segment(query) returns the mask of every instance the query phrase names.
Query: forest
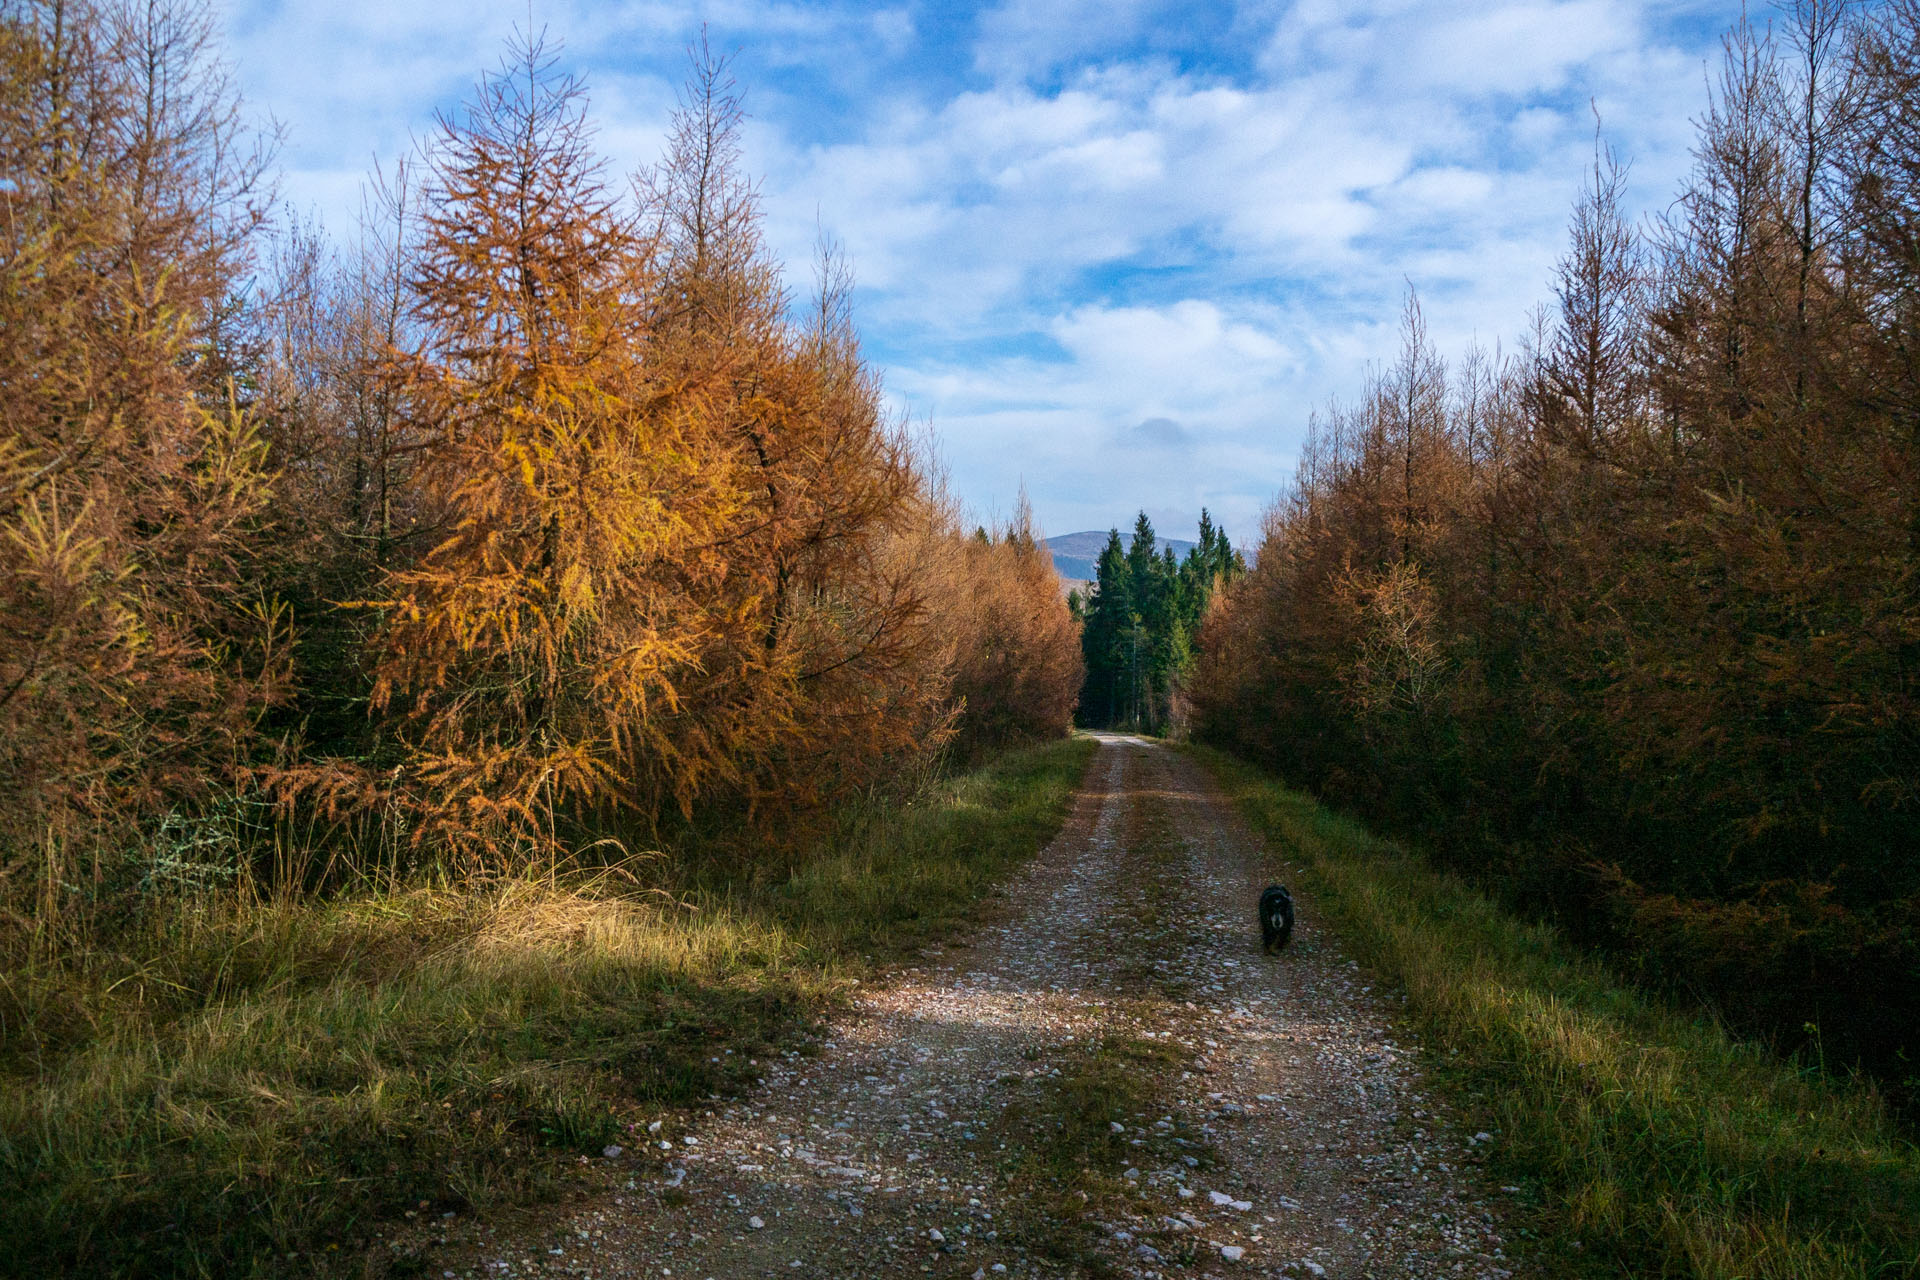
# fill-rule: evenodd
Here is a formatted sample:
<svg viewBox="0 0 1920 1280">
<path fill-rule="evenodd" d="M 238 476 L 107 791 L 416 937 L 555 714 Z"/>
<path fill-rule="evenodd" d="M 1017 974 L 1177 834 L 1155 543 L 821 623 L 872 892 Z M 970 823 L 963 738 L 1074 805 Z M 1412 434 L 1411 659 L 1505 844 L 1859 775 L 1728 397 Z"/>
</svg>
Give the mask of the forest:
<svg viewBox="0 0 1920 1280">
<path fill-rule="evenodd" d="M 1770 26 L 1737 25 L 1697 126 L 1691 175 L 1666 209 L 1638 220 L 1624 208 L 1625 162 L 1598 146 L 1546 304 L 1515 351 L 1437 352 L 1417 298 L 1407 298 L 1400 349 L 1353 399 L 1319 413 L 1296 478 L 1269 514 L 1254 568 L 1218 599 L 1201 630 L 1191 695 L 1197 735 L 1271 764 L 1336 804 L 1414 837 L 1446 862 L 1606 951 L 1649 983 L 1707 1003 L 1731 1026 L 1836 1066 L 1862 1064 L 1912 1099 L 1920 1022 L 1920 482 L 1920 4 L 1788 6 Z"/>
<path fill-rule="evenodd" d="M 1065 733 L 1079 680 L 1076 634 L 1026 510 L 982 540 L 967 536 L 930 444 L 888 417 L 856 336 L 846 264 L 824 247 L 811 293 L 795 295 L 762 241 L 755 186 L 739 165 L 740 99 L 722 60 L 700 48 L 666 154 L 644 173 L 616 175 L 596 152 L 586 93 L 537 37 L 521 40 L 425 144 L 372 176 L 362 224 L 340 242 L 273 203 L 272 138 L 250 131 L 219 63 L 206 9 L 31 1 L 5 9 L 0 363 L 7 432 L 0 445 L 0 948 L 61 949 L 162 889 L 251 880 L 314 891 L 376 867 L 491 875 L 711 811 L 801 816 L 912 768 L 916 759 Z"/>
<path fill-rule="evenodd" d="M 1090 589 L 1066 594 L 1024 490 L 1008 518 L 982 524 L 957 494 L 934 434 L 894 410 L 857 319 L 852 266 L 829 236 L 798 270 L 774 251 L 732 62 L 698 35 L 661 150 L 622 170 L 562 47 L 530 25 L 412 147 L 366 173 L 358 221 L 329 227 L 280 198 L 279 133 L 239 98 L 210 0 L 0 0 L 0 1274 L 170 1276 L 424 1273 L 445 1224 L 645 1180 L 649 1213 L 687 1210 L 697 1128 L 751 1095 L 771 1151 L 806 1129 L 762 1105 L 775 1076 L 821 1129 L 846 1099 L 982 1098 L 981 1116 L 892 1126 L 965 1173 L 836 1166 L 830 1213 L 785 1215 L 860 1252 L 855 1189 L 882 1215 L 893 1178 L 938 1180 L 901 1246 L 959 1276 L 991 1245 L 1088 1269 L 1273 1248 L 1244 1202 L 1181 1182 L 1260 1148 L 1199 1139 L 1255 1121 L 1277 1139 L 1294 1118 L 1225 1102 L 1183 1113 L 1199 1074 L 1349 1061 L 1245 1035 L 1243 992 L 1174 976 L 1231 969 L 1329 1047 L 1413 1028 L 1426 1047 L 1355 1063 L 1385 1090 L 1433 1087 L 1459 1115 L 1414 1133 L 1359 1092 L 1369 1124 L 1453 1180 L 1490 1179 L 1517 1257 L 1683 1260 L 1697 1275 L 1841 1275 L 1911 1256 L 1920 973 L 1920 0 L 1794 4 L 1728 34 L 1681 189 L 1661 211 L 1632 214 L 1628 163 L 1597 139 L 1550 292 L 1515 347 L 1442 352 L 1409 286 L 1397 353 L 1321 412 L 1252 549 L 1202 511 L 1192 552 L 1163 551 L 1147 513 L 1109 535 Z M 826 1094 L 830 1022 L 883 984 L 926 1043 L 981 1050 L 906 1054 L 921 1084 Z M 1301 891 L 1300 940 L 1252 966 L 1253 939 L 1216 927 L 1248 876 Z M 1208 1242 L 1156 1194 L 1247 1226 L 1247 1245 Z M 1071 976 L 1043 993 L 1006 949 L 1020 919 L 1031 954 Z M 1828 1268 L 1745 1270 L 1786 1239 Z M 736 1243 L 768 1223 L 703 1203 Z M 1339 1207 L 1296 1219 L 1352 1245 Z M 1283 1002 L 1339 990 L 1337 1017 Z"/>
<path fill-rule="evenodd" d="M 1214 593 L 1245 571 L 1245 562 L 1203 507 L 1197 542 L 1183 559 L 1170 546 L 1159 550 L 1154 527 L 1144 511 L 1137 515 L 1130 541 L 1123 545 L 1117 528 L 1111 531 L 1097 562 L 1097 576 L 1084 599 L 1074 590 L 1068 603 L 1079 623 L 1085 678 L 1078 700 L 1078 720 L 1084 725 L 1159 733 L 1185 724 L 1185 688 L 1193 663 L 1193 643 Z"/>
</svg>

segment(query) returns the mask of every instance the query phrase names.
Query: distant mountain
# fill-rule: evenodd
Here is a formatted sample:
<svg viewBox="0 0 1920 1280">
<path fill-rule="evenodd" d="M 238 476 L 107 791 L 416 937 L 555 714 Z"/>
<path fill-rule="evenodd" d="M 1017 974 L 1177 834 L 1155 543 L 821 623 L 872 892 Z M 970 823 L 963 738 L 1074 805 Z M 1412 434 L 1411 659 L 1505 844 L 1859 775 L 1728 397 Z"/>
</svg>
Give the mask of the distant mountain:
<svg viewBox="0 0 1920 1280">
<path fill-rule="evenodd" d="M 1050 551 L 1058 573 L 1066 580 L 1096 580 L 1098 559 L 1107 542 L 1109 531 L 1091 530 L 1044 539 L 1044 543 Z M 1165 538 L 1157 538 L 1159 550 L 1172 548 L 1177 558 L 1184 558 L 1188 551 L 1197 545 L 1193 541 Z M 1130 540 L 1130 535 L 1123 530 L 1123 546 Z"/>
</svg>

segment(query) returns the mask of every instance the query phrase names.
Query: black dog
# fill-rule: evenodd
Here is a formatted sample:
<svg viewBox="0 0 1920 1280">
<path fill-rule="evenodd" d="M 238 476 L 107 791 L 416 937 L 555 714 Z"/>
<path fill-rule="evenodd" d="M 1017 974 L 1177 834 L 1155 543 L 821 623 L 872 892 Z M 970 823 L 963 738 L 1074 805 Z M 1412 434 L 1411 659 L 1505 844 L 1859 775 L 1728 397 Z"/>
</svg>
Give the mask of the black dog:
<svg viewBox="0 0 1920 1280">
<path fill-rule="evenodd" d="M 1263 942 L 1263 951 L 1269 953 L 1288 944 L 1295 921 L 1294 904 L 1289 890 L 1283 885 L 1272 885 L 1263 892 L 1259 901 L 1259 913 Z"/>
</svg>

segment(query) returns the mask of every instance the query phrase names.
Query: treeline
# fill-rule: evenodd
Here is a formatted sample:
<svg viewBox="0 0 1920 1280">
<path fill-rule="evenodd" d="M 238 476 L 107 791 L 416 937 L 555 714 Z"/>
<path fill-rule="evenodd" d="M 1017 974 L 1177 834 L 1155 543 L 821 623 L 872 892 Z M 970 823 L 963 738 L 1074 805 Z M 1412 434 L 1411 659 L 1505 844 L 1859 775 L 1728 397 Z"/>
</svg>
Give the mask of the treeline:
<svg viewBox="0 0 1920 1280">
<path fill-rule="evenodd" d="M 1203 508 L 1197 543 L 1182 560 L 1170 546 L 1163 549 L 1145 512 L 1137 515 L 1130 543 L 1123 546 L 1118 529 L 1113 529 L 1097 563 L 1097 576 L 1086 597 L 1071 592 L 1069 602 L 1080 623 L 1085 675 L 1078 702 L 1080 722 L 1092 727 L 1128 727 L 1156 734 L 1185 721 L 1185 684 L 1193 659 L 1192 643 L 1216 590 L 1245 570 L 1244 562 Z"/>
<path fill-rule="evenodd" d="M 83 915 L 108 918 L 141 894 L 270 872 L 298 889 L 378 866 L 510 871 L 587 840 L 714 808 L 768 817 L 812 812 L 959 742 L 969 749 L 1066 731 L 1079 678 L 1072 620 L 1024 515 L 983 542 L 967 537 L 928 451 L 887 415 L 854 328 L 846 269 L 824 252 L 815 293 L 796 299 L 762 238 L 759 203 L 739 160 L 740 103 L 723 63 L 700 49 L 662 161 L 627 178 L 596 152 L 585 92 L 539 39 L 523 40 L 416 154 L 376 176 L 358 237 L 341 246 L 274 213 L 271 138 L 248 128 L 202 7 L 7 0 L 0 7 L 0 880 L 0 919 L 20 938 Z"/>
<path fill-rule="evenodd" d="M 1623 209 L 1623 170 L 1603 153 L 1575 210 L 1550 305 L 1517 355 L 1441 360 L 1410 300 L 1401 352 L 1355 403 L 1318 418 L 1295 484 L 1270 513 L 1257 564 L 1203 629 L 1194 697 L 1200 733 L 1275 764 L 1333 799 L 1418 834 L 1446 857 L 1606 944 L 1647 977 L 1707 998 L 1738 1026 L 1818 1048 L 1828 1062 L 1865 1061 L 1894 1083 L 1912 1075 L 1920 1012 L 1920 251 L 1920 5 L 1904 0 L 1867 8 L 1806 0 L 1787 9 L 1779 32 L 1736 27 L 1698 132 L 1693 173 L 1665 214 L 1637 223 Z"/>
</svg>

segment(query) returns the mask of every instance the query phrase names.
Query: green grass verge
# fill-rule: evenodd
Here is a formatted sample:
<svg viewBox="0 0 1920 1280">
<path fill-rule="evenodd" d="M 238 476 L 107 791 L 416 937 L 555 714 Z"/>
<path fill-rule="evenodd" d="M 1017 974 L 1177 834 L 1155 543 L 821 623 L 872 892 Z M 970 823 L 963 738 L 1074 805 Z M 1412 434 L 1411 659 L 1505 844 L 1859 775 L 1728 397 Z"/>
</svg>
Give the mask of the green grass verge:
<svg viewBox="0 0 1920 1280">
<path fill-rule="evenodd" d="M 1011 753 L 906 805 L 874 806 L 777 881 L 713 873 L 664 895 L 606 875 L 584 884 L 514 883 L 477 890 L 422 885 L 287 905 L 203 904 L 170 912 L 116 953 L 70 958 L 59 968 L 0 973 L 0 1272 L 36 1275 L 244 1276 L 392 1268 L 392 1259 L 366 1251 L 378 1224 L 412 1213 L 462 1212 L 541 1197 L 562 1183 L 572 1152 L 595 1152 L 639 1122 L 751 1081 L 758 1057 L 791 1045 L 865 967 L 973 919 L 993 885 L 1057 831 L 1094 744 L 1082 738 Z"/>
<path fill-rule="evenodd" d="M 1830 1081 L 1625 987 L 1547 928 L 1520 922 L 1467 885 L 1242 762 L 1203 748 L 1192 749 L 1276 853 L 1303 868 L 1318 905 L 1361 961 L 1405 991 L 1410 1012 L 1435 1046 L 1441 1081 L 1457 1086 L 1482 1127 L 1493 1132 L 1492 1172 L 1527 1189 L 1536 1262 L 1544 1274 L 1773 1279 L 1920 1275 L 1920 1153 L 1901 1137 L 1872 1090 Z"/>
</svg>

